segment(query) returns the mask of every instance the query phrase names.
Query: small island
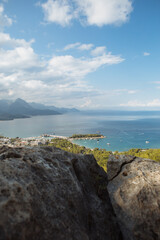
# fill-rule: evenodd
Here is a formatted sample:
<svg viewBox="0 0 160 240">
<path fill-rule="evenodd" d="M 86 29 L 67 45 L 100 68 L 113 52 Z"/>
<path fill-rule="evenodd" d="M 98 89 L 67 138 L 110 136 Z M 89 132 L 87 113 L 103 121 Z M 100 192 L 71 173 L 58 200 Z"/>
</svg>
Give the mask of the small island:
<svg viewBox="0 0 160 240">
<path fill-rule="evenodd" d="M 95 139 L 104 138 L 106 137 L 101 134 L 74 134 L 70 137 L 68 138 L 71 139 Z"/>
</svg>

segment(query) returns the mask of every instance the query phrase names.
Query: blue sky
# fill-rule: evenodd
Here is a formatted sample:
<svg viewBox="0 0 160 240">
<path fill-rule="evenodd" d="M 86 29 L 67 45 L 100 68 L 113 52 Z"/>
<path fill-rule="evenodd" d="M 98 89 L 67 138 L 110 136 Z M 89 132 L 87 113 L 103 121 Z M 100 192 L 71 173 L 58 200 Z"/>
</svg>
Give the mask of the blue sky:
<svg viewBox="0 0 160 240">
<path fill-rule="evenodd" d="M 76 107 L 80 109 L 128 109 L 132 110 L 139 109 L 160 109 L 160 0 L 85 0 L 27 0 L 0 0 L 0 99 L 14 99 L 18 97 L 22 98 L 28 101 L 33 101 L 51 105 L 70 107 Z"/>
</svg>

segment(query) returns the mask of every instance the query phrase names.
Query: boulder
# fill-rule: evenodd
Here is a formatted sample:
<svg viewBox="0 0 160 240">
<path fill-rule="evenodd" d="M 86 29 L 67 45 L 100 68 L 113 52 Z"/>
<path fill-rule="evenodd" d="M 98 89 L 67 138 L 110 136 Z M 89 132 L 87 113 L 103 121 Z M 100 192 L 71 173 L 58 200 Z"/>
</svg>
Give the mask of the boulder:
<svg viewBox="0 0 160 240">
<path fill-rule="evenodd" d="M 123 240 L 160 240 L 160 164 L 154 161 L 131 156 L 125 156 L 123 155 L 119 156 L 111 155 L 107 165 L 108 173 L 108 190 L 113 208 L 123 235 Z"/>
<path fill-rule="evenodd" d="M 0 150 L 0 240 L 83 240 L 121 240 L 122 236 L 111 205 L 107 189 L 107 176 L 101 167 L 100 168 L 92 155 L 78 155 L 69 153 L 53 147 L 35 147 L 17 148 L 1 147 Z"/>
</svg>

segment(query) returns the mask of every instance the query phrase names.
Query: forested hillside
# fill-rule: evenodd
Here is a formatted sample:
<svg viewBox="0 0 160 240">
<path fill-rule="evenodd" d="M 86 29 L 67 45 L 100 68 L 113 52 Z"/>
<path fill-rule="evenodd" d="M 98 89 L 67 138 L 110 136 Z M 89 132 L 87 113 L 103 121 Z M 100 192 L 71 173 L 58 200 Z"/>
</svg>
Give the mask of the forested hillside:
<svg viewBox="0 0 160 240">
<path fill-rule="evenodd" d="M 100 149 L 96 148 L 92 150 L 78 145 L 74 144 L 67 140 L 56 138 L 57 139 L 53 139 L 51 143 L 48 145 L 54 146 L 56 147 L 72 153 L 89 154 L 93 154 L 99 165 L 106 171 L 107 171 L 107 162 L 110 155 L 113 154 L 111 151 L 108 151 L 104 149 Z M 131 149 L 131 150 L 124 152 L 119 152 L 117 151 L 113 153 L 118 155 L 122 154 L 136 156 L 138 157 L 151 159 L 156 161 L 160 162 L 160 149 L 150 149 L 146 150 L 138 149 Z"/>
</svg>

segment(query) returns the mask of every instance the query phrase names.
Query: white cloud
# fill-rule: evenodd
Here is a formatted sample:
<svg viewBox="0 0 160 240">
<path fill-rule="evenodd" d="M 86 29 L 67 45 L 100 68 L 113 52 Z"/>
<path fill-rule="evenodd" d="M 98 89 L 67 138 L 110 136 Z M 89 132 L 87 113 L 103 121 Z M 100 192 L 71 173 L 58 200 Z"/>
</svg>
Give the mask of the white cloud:
<svg viewBox="0 0 160 240">
<path fill-rule="evenodd" d="M 66 45 L 63 50 L 66 51 L 73 49 L 74 49 L 82 51 L 87 51 L 91 50 L 94 46 L 94 45 L 90 43 L 88 44 L 83 44 L 79 42 L 77 42 L 75 43 Z M 91 55 L 94 56 L 98 56 L 107 54 L 106 53 L 106 47 L 104 46 L 99 46 L 101 47 L 97 47 L 91 51 Z"/>
<path fill-rule="evenodd" d="M 4 27 L 12 25 L 12 21 L 13 22 L 11 18 L 10 18 L 4 13 L 4 9 L 3 5 L 0 5 L 0 28 L 3 29 Z"/>
<path fill-rule="evenodd" d="M 144 52 L 143 55 L 146 56 L 150 56 L 150 53 L 148 52 Z"/>
<path fill-rule="evenodd" d="M 131 13 L 133 9 L 132 6 L 132 0 L 77 0 L 49 0 L 45 3 L 41 5 L 45 15 L 45 20 L 48 22 L 57 23 L 63 26 L 69 25 L 73 19 L 77 19 L 81 22 L 85 22 L 88 25 L 95 25 L 100 27 L 101 26 L 110 24 L 119 25 L 128 21 L 130 13 Z"/>
<path fill-rule="evenodd" d="M 144 107 L 147 105 L 136 100 L 131 100 L 133 101 L 130 101 L 126 103 L 120 104 L 120 106 L 127 107 Z"/>
<path fill-rule="evenodd" d="M 110 54 L 105 54 L 105 55 L 92 58 L 76 58 L 70 55 L 62 56 L 55 56 L 49 61 L 48 70 L 49 73 L 54 75 L 55 76 L 63 77 L 82 78 L 89 73 L 92 72 L 96 71 L 99 67 L 106 65 L 109 65 L 121 63 L 121 62 L 125 60 L 123 59 L 119 56 L 117 56 Z"/>
<path fill-rule="evenodd" d="M 26 69 L 36 67 L 38 67 L 40 63 L 38 60 L 38 56 L 34 53 L 34 50 L 30 47 L 16 47 L 15 49 L 9 50 L 0 49 L 0 70 L 4 72 L 14 72 L 15 70 L 22 69 Z"/>
<path fill-rule="evenodd" d="M 78 48 L 78 49 L 83 51 L 85 50 L 89 50 L 95 45 L 91 44 L 81 44 Z"/>
<path fill-rule="evenodd" d="M 134 94 L 138 92 L 137 90 L 128 90 L 128 94 Z"/>
<path fill-rule="evenodd" d="M 152 101 L 147 103 L 147 106 L 150 107 L 160 107 L 160 99 L 155 99 Z"/>
<path fill-rule="evenodd" d="M 32 40 L 28 42 L 23 39 L 17 39 L 11 38 L 9 34 L 1 32 L 0 33 L 0 46 L 4 46 L 3 47 L 5 46 L 14 48 L 12 47 L 29 47 L 34 41 L 34 39 L 32 39 Z"/>
<path fill-rule="evenodd" d="M 102 55 L 106 53 L 106 47 L 104 46 L 99 46 L 101 47 L 97 47 L 91 51 L 91 55 L 96 56 Z"/>
<path fill-rule="evenodd" d="M 24 86 L 25 87 L 31 90 L 31 89 L 34 90 L 47 88 L 45 87 L 48 86 L 41 81 L 39 80 L 30 80 L 22 82 L 25 84 L 23 84 Z"/>
<path fill-rule="evenodd" d="M 130 94 L 135 94 L 139 91 L 135 90 L 121 89 L 115 89 L 114 91 L 113 89 L 113 94 L 120 95 L 125 93 Z"/>
<path fill-rule="evenodd" d="M 80 42 L 76 42 L 76 43 L 66 45 L 64 48 L 65 51 L 72 49 L 77 49 L 82 51 L 89 50 L 92 48 L 93 48 L 94 45 L 92 44 L 81 44 Z"/>
<path fill-rule="evenodd" d="M 32 40 L 28 42 L 23 39 L 15 39 L 10 37 L 10 35 L 2 32 L 0 32 L 0 70 L 3 72 L 14 72 L 20 70 L 32 68 L 37 67 L 37 68 L 42 66 L 44 64 L 40 60 L 38 56 L 34 51 L 31 45 L 34 41 L 32 38 Z"/>
<path fill-rule="evenodd" d="M 101 56 L 81 57 L 75 57 L 71 55 L 67 55 L 53 56 L 48 59 L 43 60 L 37 55 L 32 47 L 33 40 L 27 42 L 23 39 L 14 39 L 8 34 L 0 32 L 0 98 L 6 98 L 13 99 L 19 97 L 23 98 L 29 101 L 43 102 L 47 104 L 51 104 L 54 98 L 54 104 L 61 106 L 73 105 L 78 106 L 84 105 L 89 107 L 88 99 L 92 98 L 100 94 L 97 89 L 94 88 L 85 81 L 87 74 L 91 73 L 104 66 L 120 63 L 125 60 L 118 55 L 109 54 L 105 54 Z M 79 50 L 78 47 L 82 46 L 83 49 L 91 48 L 92 44 L 84 44 L 78 43 L 76 46 L 70 45 L 69 49 L 75 47 Z"/>
<path fill-rule="evenodd" d="M 55 77 L 60 77 L 64 79 L 65 77 L 74 78 L 81 78 L 85 77 L 88 73 L 96 71 L 100 67 L 106 65 L 117 64 L 125 60 L 117 55 L 117 56 L 110 53 L 108 54 L 103 54 L 103 56 L 99 56 L 87 58 L 88 57 L 76 58 L 71 55 L 54 56 L 47 61 L 42 62 L 39 57 L 34 51 L 31 45 L 34 40 L 27 42 L 23 39 L 15 39 L 11 38 L 9 34 L 0 33 L 0 47 L 1 45 L 0 54 L 0 69 L 4 72 L 10 71 L 11 72 L 17 70 L 25 70 L 30 68 L 34 68 L 36 67 L 41 69 L 36 71 L 41 71 L 41 78 L 50 77 L 50 78 Z M 87 49 L 85 50 L 89 49 L 94 45 L 90 44 L 86 44 L 77 43 L 71 44 L 66 46 L 65 49 L 70 49 L 76 47 L 80 48 L 82 50 Z"/>
<path fill-rule="evenodd" d="M 153 99 L 152 101 L 146 102 L 142 102 L 135 100 L 127 102 L 129 103 L 120 104 L 120 106 L 127 107 L 160 107 L 160 99 Z"/>
<path fill-rule="evenodd" d="M 114 24 L 118 25 L 123 23 L 127 21 L 132 10 L 132 2 L 129 0 L 81 0 L 77 0 L 77 2 L 83 15 L 86 17 L 86 21 L 88 25 L 94 25 L 101 26 L 109 24 Z"/>
<path fill-rule="evenodd" d="M 69 24 L 73 17 L 72 9 L 70 5 L 69 5 L 67 0 L 48 0 L 47 2 L 41 5 L 45 15 L 45 20 L 48 22 L 57 23 L 63 26 L 69 25 Z"/>
<path fill-rule="evenodd" d="M 82 44 L 78 42 L 77 43 L 69 44 L 64 47 L 64 50 L 68 50 L 76 48 Z"/>
</svg>

